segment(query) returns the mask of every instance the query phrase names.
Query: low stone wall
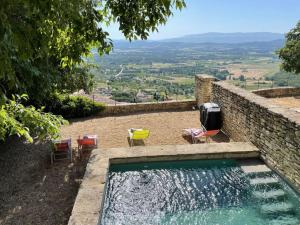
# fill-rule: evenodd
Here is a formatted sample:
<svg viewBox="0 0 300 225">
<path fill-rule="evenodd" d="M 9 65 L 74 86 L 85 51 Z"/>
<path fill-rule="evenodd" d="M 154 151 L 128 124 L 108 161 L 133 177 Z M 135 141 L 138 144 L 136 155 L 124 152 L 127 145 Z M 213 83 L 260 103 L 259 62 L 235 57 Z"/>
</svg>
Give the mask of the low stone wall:
<svg viewBox="0 0 300 225">
<path fill-rule="evenodd" d="M 114 105 L 110 105 L 106 106 L 105 110 L 98 115 L 104 116 L 113 115 L 123 114 L 121 115 L 128 114 L 142 112 L 147 112 L 168 111 L 175 111 L 192 110 L 192 108 L 196 106 L 196 101 L 194 100 L 185 100 L 183 101 L 169 101 L 154 103 L 142 103 L 130 104 Z"/>
<path fill-rule="evenodd" d="M 261 150 L 261 156 L 265 161 L 268 164 L 289 181 L 300 188 L 300 113 L 273 104 L 271 99 L 268 99 L 229 84 L 225 82 L 211 82 L 211 101 L 217 103 L 221 106 L 223 118 L 223 130 L 235 141 L 250 141 Z"/>
<path fill-rule="evenodd" d="M 260 96 L 268 98 L 286 97 L 300 96 L 300 88 L 294 87 L 277 87 L 279 88 L 274 88 L 264 89 L 252 91 L 252 93 L 254 93 Z"/>
</svg>

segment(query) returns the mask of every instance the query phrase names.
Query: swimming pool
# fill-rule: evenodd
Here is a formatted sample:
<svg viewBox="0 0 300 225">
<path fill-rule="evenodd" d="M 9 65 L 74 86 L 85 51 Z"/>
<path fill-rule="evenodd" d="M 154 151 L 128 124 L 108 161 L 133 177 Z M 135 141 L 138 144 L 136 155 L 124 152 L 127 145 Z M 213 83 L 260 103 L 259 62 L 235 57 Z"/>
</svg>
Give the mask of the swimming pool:
<svg viewBox="0 0 300 225">
<path fill-rule="evenodd" d="M 300 224 L 300 196 L 288 186 L 278 175 L 273 172 L 245 173 L 241 168 L 238 162 L 234 160 L 191 160 L 185 161 L 139 163 L 111 165 L 108 178 L 101 221 L 101 225 L 132 225 L 139 224 L 156 225 L 160 224 L 169 225 L 216 225 L 247 225 L 258 224 L 273 225 Z"/>
</svg>

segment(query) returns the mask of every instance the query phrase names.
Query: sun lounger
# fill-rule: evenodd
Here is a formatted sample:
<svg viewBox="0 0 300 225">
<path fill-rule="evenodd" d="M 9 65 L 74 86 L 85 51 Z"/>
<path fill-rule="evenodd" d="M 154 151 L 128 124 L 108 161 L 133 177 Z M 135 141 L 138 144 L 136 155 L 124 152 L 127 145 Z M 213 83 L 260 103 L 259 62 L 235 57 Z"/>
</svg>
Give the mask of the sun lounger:
<svg viewBox="0 0 300 225">
<path fill-rule="evenodd" d="M 186 136 L 197 136 L 202 133 L 204 132 L 204 130 L 199 128 L 185 128 L 187 129 L 183 129 L 183 135 Z"/>
<path fill-rule="evenodd" d="M 193 137 L 193 143 L 198 143 L 196 142 L 201 141 L 205 140 L 205 142 L 209 142 L 209 139 L 214 136 L 218 134 L 220 130 L 210 130 L 199 134 L 199 135 Z"/>
<path fill-rule="evenodd" d="M 205 133 L 206 131 L 204 127 L 203 126 L 199 128 L 191 128 L 183 129 L 183 136 L 191 136 L 192 140 L 192 143 L 196 143 L 198 141 L 194 138 L 197 137 L 199 137 Z"/>
<path fill-rule="evenodd" d="M 210 137 L 212 137 L 219 133 L 220 130 L 211 130 L 207 131 L 204 126 L 200 125 L 202 126 L 199 128 L 191 128 L 183 129 L 183 135 L 186 136 L 191 136 L 192 140 L 193 143 L 202 142 L 208 142 Z"/>
<path fill-rule="evenodd" d="M 146 129 L 138 129 L 132 128 L 128 130 L 128 135 L 130 143 L 130 146 L 133 146 L 134 144 L 134 140 L 143 140 L 148 138 L 150 133 L 150 131 Z"/>
</svg>

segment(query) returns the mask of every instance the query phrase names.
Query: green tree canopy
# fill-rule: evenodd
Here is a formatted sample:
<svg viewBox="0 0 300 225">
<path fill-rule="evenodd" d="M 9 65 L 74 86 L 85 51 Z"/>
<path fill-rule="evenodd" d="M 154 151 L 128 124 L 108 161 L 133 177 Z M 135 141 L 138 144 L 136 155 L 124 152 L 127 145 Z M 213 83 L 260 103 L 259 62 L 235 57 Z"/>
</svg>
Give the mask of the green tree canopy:
<svg viewBox="0 0 300 225">
<path fill-rule="evenodd" d="M 174 8 L 181 9 L 185 6 L 184 0 L 60 0 L 1 0 L 0 15 L 0 140 L 4 140 L 7 136 L 16 134 L 24 137 L 31 142 L 33 137 L 48 138 L 55 138 L 59 131 L 59 127 L 65 122 L 61 117 L 57 117 L 49 113 L 44 113 L 42 109 L 31 106 L 24 106 L 21 100 L 28 96 L 31 102 L 37 105 L 42 105 L 45 99 L 52 94 L 58 92 L 68 93 L 80 88 L 90 90 L 93 83 L 92 77 L 88 72 L 88 67 L 82 65 L 84 57 L 90 54 L 91 47 L 97 48 L 100 55 L 110 52 L 113 45 L 108 33 L 102 28 L 112 22 L 119 22 L 119 28 L 127 39 L 131 40 L 139 38 L 146 39 L 151 31 L 155 31 L 160 24 L 164 24 Z"/>
<path fill-rule="evenodd" d="M 46 0 L 42 1 L 36 0 L 2 0 L 0 10 L 0 92 L 1 104 L 4 103 L 5 96 L 9 97 L 16 93 L 27 93 L 30 99 L 41 102 L 49 93 L 61 88 L 69 90 L 70 88 L 63 84 L 70 76 L 72 81 L 78 72 L 78 65 L 82 62 L 83 56 L 90 54 L 91 47 L 97 47 L 100 54 L 109 53 L 112 48 L 112 42 L 108 34 L 103 28 L 104 24 L 108 24 L 113 21 L 119 23 L 119 28 L 127 39 L 131 40 L 137 38 L 146 39 L 151 31 L 157 30 L 158 25 L 166 23 L 167 19 L 172 13 L 173 8 L 182 9 L 185 5 L 184 0 L 122 0 L 118 1 L 112 0 Z"/>
<path fill-rule="evenodd" d="M 4 141 L 7 136 L 13 135 L 17 135 L 20 137 L 24 137 L 27 141 L 32 142 L 33 138 L 37 138 L 41 140 L 50 139 L 54 139 L 58 137 L 60 126 L 67 123 L 61 116 L 56 116 L 50 113 L 43 112 L 43 109 L 38 109 L 32 106 L 25 107 L 21 102 L 28 99 L 26 95 L 18 96 L 20 95 L 13 95 L 12 100 L 8 100 L 5 104 L 0 106 L 0 141 Z"/>
<path fill-rule="evenodd" d="M 282 65 L 282 69 L 288 72 L 300 73 L 300 20 L 294 29 L 287 33 L 286 38 L 286 42 L 284 47 L 278 51 L 279 58 L 283 60 Z"/>
</svg>

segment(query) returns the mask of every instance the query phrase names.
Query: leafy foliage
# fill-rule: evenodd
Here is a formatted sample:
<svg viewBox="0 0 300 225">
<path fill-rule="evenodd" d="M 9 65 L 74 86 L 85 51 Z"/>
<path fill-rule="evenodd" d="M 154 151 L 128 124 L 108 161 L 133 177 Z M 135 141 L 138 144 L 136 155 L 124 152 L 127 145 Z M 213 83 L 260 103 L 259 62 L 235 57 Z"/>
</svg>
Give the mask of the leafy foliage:
<svg viewBox="0 0 300 225">
<path fill-rule="evenodd" d="M 57 89 L 64 93 L 72 93 L 76 91 L 83 90 L 87 93 L 91 92 L 94 86 L 94 75 L 90 73 L 90 69 L 94 66 L 86 64 L 84 64 L 79 67 L 75 67 L 69 75 L 67 76 L 62 77 L 61 82 L 57 84 Z"/>
<path fill-rule="evenodd" d="M 80 96 L 74 96 L 58 94 L 53 94 L 46 102 L 46 110 L 54 113 L 58 115 L 62 115 L 65 118 L 69 118 L 84 117 L 94 115 L 104 110 L 105 107 L 104 104 L 98 103 L 99 102 L 94 102 L 90 99 L 86 97 Z"/>
<path fill-rule="evenodd" d="M 56 92 L 68 93 L 80 89 L 90 90 L 93 83 L 92 77 L 82 65 L 84 56 L 89 55 L 91 48 L 96 46 L 100 55 L 111 52 L 112 43 L 107 32 L 103 30 L 102 25 L 114 21 L 119 21 L 120 29 L 128 39 L 137 38 L 147 39 L 150 31 L 156 30 L 158 25 L 165 23 L 168 16 L 172 14 L 171 10 L 173 6 L 180 9 L 184 6 L 184 0 L 141 0 L 119 1 L 109 0 L 105 1 L 97 0 L 47 0 L 43 1 L 21 0 L 1 0 L 0 15 L 0 80 L 1 138 L 14 133 L 31 140 L 32 135 L 38 134 L 43 138 L 47 136 L 53 136 L 57 131 L 61 120 L 60 116 L 56 118 L 51 114 L 47 114 L 32 106 L 26 107 L 14 100 L 7 100 L 10 96 L 25 93 L 35 105 L 42 105 L 49 96 Z M 69 97 L 62 100 L 62 114 L 66 115 L 69 109 L 72 116 L 89 115 L 102 106 L 95 106 L 80 98 Z"/>
<path fill-rule="evenodd" d="M 172 5 L 175 5 L 176 8 L 181 9 L 186 6 L 184 0 L 135 0 L 123 1 L 107 0 L 103 10 L 110 20 L 116 21 L 120 24 L 119 28 L 123 33 L 129 40 L 141 38 L 141 39 L 145 39 L 149 36 L 149 32 L 158 31 L 157 26 L 159 24 L 165 24 L 168 17 L 172 15 Z"/>
<path fill-rule="evenodd" d="M 239 78 L 240 81 L 244 82 L 245 80 L 245 76 L 244 75 L 240 75 Z"/>
<path fill-rule="evenodd" d="M 283 69 L 288 72 L 300 73 L 300 21 L 299 21 L 295 28 L 292 29 L 286 36 L 286 42 L 285 47 L 284 47 L 278 51 L 279 58 L 283 59 L 282 65 L 282 69 Z"/>
<path fill-rule="evenodd" d="M 229 70 L 211 70 L 211 74 L 215 76 L 217 78 L 221 80 L 226 80 L 227 76 L 228 76 L 230 75 L 228 71 Z"/>
<path fill-rule="evenodd" d="M 266 77 L 266 80 L 273 81 L 275 86 L 289 86 L 300 87 L 300 76 L 296 74 L 283 71 L 281 71 Z"/>
<path fill-rule="evenodd" d="M 137 102 L 138 99 L 137 99 L 136 95 L 137 93 L 133 91 L 127 92 L 117 91 L 113 91 L 112 94 L 112 99 L 119 102 L 126 102 L 133 103 Z"/>
<path fill-rule="evenodd" d="M 13 96 L 12 100 L 8 100 L 6 104 L 2 105 L 0 109 L 0 140 L 5 140 L 6 136 L 15 135 L 26 138 L 27 141 L 32 142 L 33 138 L 37 137 L 41 140 L 56 138 L 58 136 L 61 125 L 68 123 L 60 116 L 56 116 L 50 113 L 43 112 L 43 109 L 37 109 L 33 106 L 29 106 L 25 107 L 21 102 L 22 101 L 27 100 L 27 95 L 17 96 Z"/>
<path fill-rule="evenodd" d="M 97 3 L 96 1 L 78 1 L 76 0 L 64 1 L 57 0 L 53 1 L 5 0 L 1 2 L 0 17 L 0 36 L 1 62 L 0 71 L 1 95 L 5 94 L 8 96 L 15 93 L 27 93 L 31 99 L 41 101 L 45 98 L 67 77 L 73 74 L 73 71 L 82 60 L 81 55 L 89 53 L 90 45 L 96 43 L 100 52 L 108 52 L 111 48 L 110 40 L 106 41 L 108 33 L 104 32 L 96 23 L 103 18 L 101 14 L 95 10 Z"/>
<path fill-rule="evenodd" d="M 138 0 L 122 1 L 72 0 L 64 1 L 60 0 L 46 1 L 16 0 L 2 0 L 0 11 L 0 81 L 0 96 L 3 104 L 5 95 L 9 96 L 16 93 L 27 93 L 32 100 L 42 102 L 49 94 L 55 91 L 73 90 L 62 83 L 77 76 L 78 66 L 82 61 L 82 56 L 90 54 L 91 47 L 96 46 L 100 54 L 109 53 L 112 48 L 112 43 L 107 34 L 100 25 L 114 21 L 119 22 L 121 30 L 127 39 L 139 38 L 146 39 L 151 31 L 157 30 L 157 26 L 166 22 L 167 18 L 172 14 L 171 10 L 173 6 L 180 9 L 185 6 L 184 0 Z"/>
</svg>

